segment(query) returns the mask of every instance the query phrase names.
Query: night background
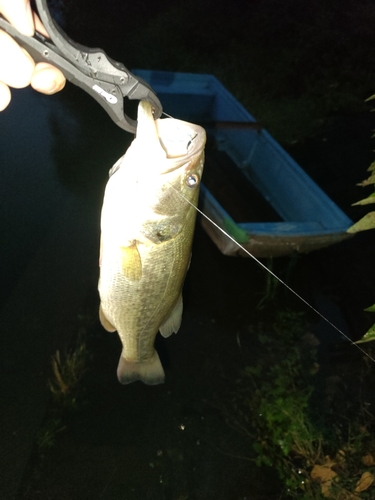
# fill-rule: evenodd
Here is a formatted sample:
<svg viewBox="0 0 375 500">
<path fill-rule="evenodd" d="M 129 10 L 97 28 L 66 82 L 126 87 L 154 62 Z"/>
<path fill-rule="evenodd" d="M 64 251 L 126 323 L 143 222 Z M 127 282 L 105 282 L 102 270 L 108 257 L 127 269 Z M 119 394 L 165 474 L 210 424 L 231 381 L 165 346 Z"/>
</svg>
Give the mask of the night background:
<svg viewBox="0 0 375 500">
<path fill-rule="evenodd" d="M 114 125 L 100 106 L 80 89 L 68 83 L 64 91 L 50 98 L 28 89 L 14 91 L 10 107 L 0 114 L 0 253 L 1 271 L 0 342 L 1 390 L 0 499 L 261 500 L 329 498 L 320 477 L 314 483 L 311 472 L 329 456 L 334 465 L 326 468 L 341 478 L 334 499 L 375 498 L 375 490 L 369 478 L 374 472 L 375 443 L 373 437 L 373 363 L 282 287 L 276 285 L 252 259 L 224 257 L 197 223 L 192 262 L 184 289 L 184 314 L 180 332 L 166 340 L 158 337 L 155 343 L 167 375 L 165 385 L 150 388 L 139 383 L 121 387 L 115 375 L 121 348 L 117 334 L 106 333 L 99 324 L 97 287 L 100 209 L 109 169 L 128 147 L 132 136 Z M 375 4 L 369 0 L 287 0 L 177 1 L 56 0 L 54 14 L 70 38 L 86 46 L 102 48 L 112 58 L 131 68 L 214 74 L 352 220 L 357 221 L 372 208 L 351 206 L 373 191 L 356 185 L 368 176 L 367 168 L 374 159 L 374 117 L 368 97 L 375 93 Z M 263 261 L 353 340 L 361 338 L 374 322 L 375 315 L 363 310 L 375 302 L 374 235 L 370 230 L 340 244 L 305 255 Z M 322 444 L 323 452 L 300 451 L 299 443 Z M 369 483 L 361 490 L 355 489 L 364 472 Z M 271 426 L 264 425 L 259 408 L 264 408 Z M 374 358 L 375 352 L 370 342 L 362 347 Z M 339 449 L 344 449 L 346 460 L 335 458 Z M 298 474 L 309 484 L 302 487 Z"/>
</svg>

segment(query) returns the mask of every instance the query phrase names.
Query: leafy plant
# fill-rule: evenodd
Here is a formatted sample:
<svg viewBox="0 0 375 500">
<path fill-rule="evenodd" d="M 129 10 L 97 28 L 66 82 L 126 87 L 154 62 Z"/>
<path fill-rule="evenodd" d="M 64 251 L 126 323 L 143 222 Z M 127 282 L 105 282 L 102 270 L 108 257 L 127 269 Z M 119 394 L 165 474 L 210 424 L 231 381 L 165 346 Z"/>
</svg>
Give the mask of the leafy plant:
<svg viewBox="0 0 375 500">
<path fill-rule="evenodd" d="M 368 213 L 356 223 L 347 230 L 348 233 L 355 234 L 355 233 L 375 228 L 375 210 Z M 366 179 L 357 185 L 364 187 L 374 185 L 375 190 L 375 161 L 373 161 L 367 170 L 370 172 L 370 176 Z M 362 343 L 371 341 L 375 339 L 375 324 L 374 324 L 357 343 Z M 354 206 L 359 205 L 367 205 L 375 203 L 375 191 L 364 199 L 357 202 L 353 204 Z M 365 309 L 364 311 L 375 312 L 375 304 Z M 373 95 L 367 100 L 371 100 L 375 99 L 375 95 Z"/>
<path fill-rule="evenodd" d="M 60 351 L 56 351 L 55 355 L 52 357 L 51 362 L 53 375 L 49 380 L 49 386 L 55 402 L 63 407 L 75 407 L 77 403 L 77 391 L 81 380 L 87 369 L 88 352 L 86 345 L 80 334 L 77 339 L 76 346 L 69 352 L 65 355 L 61 356 Z"/>
<path fill-rule="evenodd" d="M 57 434 L 65 430 L 66 428 L 62 423 L 60 418 L 49 418 L 45 423 L 45 425 L 40 428 L 37 434 L 36 441 L 36 446 L 39 453 L 41 457 L 44 457 L 45 452 L 50 449 L 55 445 L 56 439 Z"/>
<path fill-rule="evenodd" d="M 269 466 L 275 468 L 285 487 L 285 498 L 312 500 L 331 498 L 338 500 L 357 500 L 363 498 L 373 498 L 373 467 L 375 463 L 375 442 L 369 430 L 372 417 L 367 411 L 357 411 L 354 421 L 351 415 L 334 411 L 342 406 L 333 404 L 329 407 L 319 388 L 322 382 L 316 356 L 318 341 L 315 336 L 308 332 L 306 319 L 303 314 L 289 311 L 283 311 L 276 314 L 273 324 L 264 327 L 258 337 L 263 355 L 255 366 L 247 367 L 238 382 L 238 387 L 232 399 L 232 412 L 227 412 L 227 422 L 252 440 L 255 453 L 255 463 L 259 466 Z"/>
<path fill-rule="evenodd" d="M 36 449 L 41 459 L 45 457 L 46 452 L 54 446 L 56 441 L 57 435 L 67 429 L 63 422 L 67 414 L 78 409 L 78 397 L 82 391 L 81 381 L 87 369 L 89 354 L 87 350 L 86 343 L 83 339 L 84 328 L 78 334 L 75 346 L 68 352 L 62 356 L 58 350 L 53 357 L 52 355 L 51 362 L 52 373 L 48 383 L 52 396 L 52 400 L 48 408 L 44 423 L 37 433 L 36 442 Z"/>
</svg>

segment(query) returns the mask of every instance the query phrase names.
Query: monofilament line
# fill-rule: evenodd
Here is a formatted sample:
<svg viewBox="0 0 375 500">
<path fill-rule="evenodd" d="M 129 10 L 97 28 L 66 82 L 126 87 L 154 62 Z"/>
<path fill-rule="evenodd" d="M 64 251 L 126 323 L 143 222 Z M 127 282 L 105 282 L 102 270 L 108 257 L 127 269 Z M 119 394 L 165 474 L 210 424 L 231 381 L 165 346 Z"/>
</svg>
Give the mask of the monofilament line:
<svg viewBox="0 0 375 500">
<path fill-rule="evenodd" d="M 186 201 L 192 206 L 204 217 L 234 243 L 260 266 L 269 273 L 301 301 L 306 305 L 327 323 L 360 351 L 373 362 L 375 363 L 375 359 L 357 344 L 347 335 L 341 330 L 336 326 L 327 318 L 300 295 L 285 282 L 253 255 L 224 230 L 201 210 L 198 208 L 179 191 L 175 187 L 170 184 L 177 193 Z"/>
</svg>

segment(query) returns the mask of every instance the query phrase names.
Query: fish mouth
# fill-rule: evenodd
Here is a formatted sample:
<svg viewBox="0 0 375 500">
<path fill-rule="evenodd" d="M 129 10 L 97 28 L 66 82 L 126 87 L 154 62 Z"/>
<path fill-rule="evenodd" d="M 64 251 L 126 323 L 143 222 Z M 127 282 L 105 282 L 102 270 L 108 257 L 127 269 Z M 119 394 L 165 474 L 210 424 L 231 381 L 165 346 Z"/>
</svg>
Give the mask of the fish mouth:
<svg viewBox="0 0 375 500">
<path fill-rule="evenodd" d="M 136 139 L 141 147 L 147 148 L 148 152 L 152 154 L 154 158 L 162 160 L 163 166 L 162 174 L 174 171 L 191 162 L 192 160 L 201 155 L 206 141 L 206 134 L 204 129 L 200 126 L 183 121 L 171 118 L 167 118 L 154 120 L 152 107 L 150 103 L 146 101 L 140 101 L 138 108 L 138 122 Z"/>
</svg>

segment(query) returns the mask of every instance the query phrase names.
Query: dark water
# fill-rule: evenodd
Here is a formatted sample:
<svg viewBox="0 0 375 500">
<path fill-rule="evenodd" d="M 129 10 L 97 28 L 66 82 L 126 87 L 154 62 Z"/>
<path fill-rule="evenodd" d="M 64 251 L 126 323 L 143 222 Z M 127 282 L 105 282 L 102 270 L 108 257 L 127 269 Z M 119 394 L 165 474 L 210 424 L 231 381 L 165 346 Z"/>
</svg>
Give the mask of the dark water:
<svg viewBox="0 0 375 500">
<path fill-rule="evenodd" d="M 43 417 L 46 395 L 46 371 L 51 353 L 70 341 L 71 325 L 76 323 L 77 307 L 89 288 L 96 286 L 101 195 L 109 167 L 126 147 L 128 139 L 114 130 L 108 132 L 106 139 L 100 140 L 103 128 L 98 125 L 105 115 L 90 114 L 90 104 L 84 117 L 79 117 L 80 106 L 84 103 L 84 96 L 66 91 L 63 104 L 56 97 L 49 99 L 28 89 L 14 92 L 12 104 L 0 116 L 0 280 L 0 315 L 1 417 L 2 460 L 4 464 L 2 478 L 3 485 L 10 498 L 19 481 L 37 429 Z"/>
<path fill-rule="evenodd" d="M 1 382 L 2 498 L 14 498 L 24 476 L 19 498 L 125 498 L 175 498 L 192 495 L 196 498 L 217 498 L 257 489 L 246 459 L 248 446 L 224 421 L 217 405 L 221 393 L 232 384 L 240 367 L 249 362 L 251 351 L 245 336 L 258 295 L 249 293 L 249 285 L 260 289 L 264 283 L 262 272 L 249 260 L 228 259 L 221 255 L 201 229 L 197 228 L 193 260 L 184 291 L 185 308 L 184 323 L 181 333 L 165 342 L 158 339 L 158 349 L 166 371 L 167 382 L 162 386 L 152 388 L 137 384 L 122 388 L 116 378 L 116 368 L 121 349 L 118 337 L 104 332 L 96 319 L 90 333 L 90 349 L 95 357 L 86 383 L 88 408 L 79 413 L 48 462 L 51 466 L 42 476 L 42 483 L 33 488 L 33 457 L 28 474 L 24 475 L 37 431 L 43 420 L 48 394 L 46 382 L 51 354 L 69 345 L 77 334 L 78 316 L 83 310 L 96 317 L 98 299 L 96 290 L 100 208 L 108 169 L 125 150 L 131 137 L 118 130 L 95 103 L 80 102 L 80 94 L 71 89 L 61 98 L 46 98 L 28 90 L 15 93 L 11 107 L 0 116 L 1 202 L 1 240 L 2 306 L 0 310 L 0 359 L 3 376 Z M 238 275 L 249 275 L 242 283 L 238 282 Z M 236 337 L 243 334 L 241 348 Z"/>
<path fill-rule="evenodd" d="M 0 222 L 1 306 L 0 310 L 1 412 L 1 439 L 2 499 L 14 498 L 23 476 L 22 486 L 17 498 L 68 499 L 98 498 L 113 499 L 218 499 L 272 498 L 276 487 L 273 478 L 253 467 L 249 461 L 249 444 L 226 424 L 219 407 L 233 388 L 239 370 L 254 361 L 253 342 L 248 330 L 254 320 L 256 306 L 265 290 L 265 274 L 252 260 L 223 257 L 198 225 L 195 238 L 193 259 L 184 291 L 185 311 L 181 331 L 170 339 L 158 340 L 157 346 L 166 370 L 166 384 L 158 387 L 146 387 L 139 383 L 124 387 L 117 383 L 116 368 L 121 349 L 117 335 L 104 332 L 96 321 L 90 328 L 90 350 L 94 356 L 86 383 L 86 405 L 69 423 L 68 429 L 49 457 L 36 487 L 32 459 L 24 476 L 37 429 L 43 421 L 48 392 L 46 384 L 50 354 L 67 345 L 77 333 L 78 315 L 83 310 L 96 315 L 98 300 L 96 290 L 100 207 L 108 169 L 125 150 L 131 137 L 115 127 L 101 109 L 78 90 L 69 89 L 63 97 L 46 98 L 29 91 L 17 92 L 12 106 L 0 116 Z M 299 258 L 292 284 L 352 336 L 359 337 L 372 320 L 361 310 L 373 302 L 375 295 L 372 262 L 374 237 L 369 233 L 342 244 Z M 372 122 L 367 115 L 338 118 L 320 138 L 290 150 L 295 157 L 345 211 L 354 219 L 357 212 L 348 205 L 360 197 L 353 184 L 362 179 L 372 156 L 370 140 L 364 139 Z M 327 336 L 328 350 L 343 340 L 331 332 Z M 280 260 L 276 267 L 282 271 L 290 261 Z"/>
</svg>

